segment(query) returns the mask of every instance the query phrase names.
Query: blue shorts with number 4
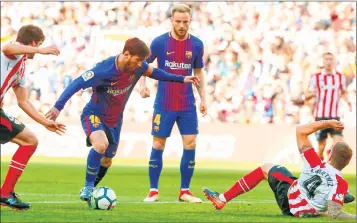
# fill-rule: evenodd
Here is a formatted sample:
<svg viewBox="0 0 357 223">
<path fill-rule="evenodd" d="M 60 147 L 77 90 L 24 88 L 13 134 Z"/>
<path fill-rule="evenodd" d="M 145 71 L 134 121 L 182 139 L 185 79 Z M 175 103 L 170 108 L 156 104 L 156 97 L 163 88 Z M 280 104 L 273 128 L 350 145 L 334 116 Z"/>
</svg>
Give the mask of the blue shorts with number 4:
<svg viewBox="0 0 357 223">
<path fill-rule="evenodd" d="M 191 110 L 187 111 L 171 111 L 155 109 L 152 122 L 152 135 L 158 137 L 166 138 L 170 136 L 173 126 L 176 122 L 181 135 L 198 135 L 198 121 L 196 109 Z"/>
<path fill-rule="evenodd" d="M 100 130 L 103 130 L 105 133 L 109 142 L 109 145 L 104 155 L 104 157 L 110 158 L 114 157 L 117 151 L 119 145 L 120 135 L 122 124 L 122 119 L 118 122 L 117 126 L 113 128 L 108 126 L 101 121 L 99 117 L 95 114 L 91 112 L 83 112 L 81 116 L 81 118 L 82 126 L 87 137 L 86 139 L 86 143 L 88 147 L 92 146 L 89 137 L 92 132 Z"/>
</svg>

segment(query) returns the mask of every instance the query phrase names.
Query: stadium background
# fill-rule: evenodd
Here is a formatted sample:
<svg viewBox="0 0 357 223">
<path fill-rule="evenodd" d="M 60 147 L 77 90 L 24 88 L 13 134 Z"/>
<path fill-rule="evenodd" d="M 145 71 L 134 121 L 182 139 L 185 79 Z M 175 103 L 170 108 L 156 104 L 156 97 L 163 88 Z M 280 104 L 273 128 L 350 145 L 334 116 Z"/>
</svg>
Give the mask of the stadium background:
<svg viewBox="0 0 357 223">
<path fill-rule="evenodd" d="M 301 97 L 308 84 L 311 75 L 321 69 L 323 52 L 330 51 L 337 55 L 338 69 L 346 75 L 349 95 L 355 109 L 350 113 L 342 100 L 339 111 L 346 126 L 345 138 L 356 153 L 356 5 L 352 3 L 267 3 L 240 2 L 230 3 L 213 3 L 197 2 L 188 4 L 193 8 L 193 19 L 190 32 L 199 37 L 205 44 L 205 53 L 204 57 L 207 89 L 208 114 L 205 118 L 199 117 L 200 133 L 197 145 L 197 162 L 191 190 L 201 198 L 200 190 L 204 185 L 223 191 L 237 179 L 262 162 L 283 163 L 297 172 L 302 165 L 296 146 L 294 129 L 296 124 L 312 121 L 312 101 L 303 105 Z M 133 93 L 126 108 L 119 152 L 107 177 L 103 180 L 103 184 L 113 188 L 118 196 L 120 207 L 112 212 L 90 212 L 78 198 L 78 191 L 83 182 L 84 164 L 88 149 L 84 143 L 84 135 L 79 122 L 79 114 L 92 93 L 88 90 L 79 92 L 67 104 L 59 119 L 68 125 L 68 132 L 62 137 L 49 133 L 42 127 L 29 120 L 16 104 L 16 98 L 10 90 L 5 99 L 5 110 L 27 124 L 39 136 L 40 145 L 16 188 L 24 200 L 31 202 L 32 210 L 26 213 L 14 213 L 10 210 L 1 209 L 1 222 L 135 222 L 284 222 L 290 221 L 309 222 L 327 222 L 326 218 L 296 219 L 282 217 L 269 187 L 266 183 L 236 200 L 221 213 L 213 212 L 208 201 L 201 205 L 178 204 L 177 193 L 180 178 L 178 168 L 182 151 L 181 140 L 176 129 L 169 140 L 164 155 L 164 168 L 160 183 L 161 202 L 157 205 L 146 205 L 141 202 L 148 191 L 147 163 L 152 141 L 150 134 L 152 108 L 157 81 L 147 80 L 152 96 L 148 99 L 141 99 L 137 88 Z M 44 46 L 56 44 L 62 52 L 58 57 L 37 55 L 27 66 L 27 83 L 31 100 L 39 111 L 46 112 L 72 80 L 99 61 L 120 52 L 126 39 L 132 36 L 138 36 L 150 44 L 153 38 L 170 29 L 169 10 L 172 3 L 116 2 L 109 3 L 91 2 L 71 3 L 31 2 L 27 3 L 1 2 L 1 45 L 14 40 L 17 31 L 22 25 L 30 23 L 38 25 L 44 30 L 47 37 Z M 8 144 L 1 147 L 1 176 L 6 173 L 9 160 L 17 147 Z M 355 196 L 356 166 L 355 155 L 345 175 L 350 185 L 350 190 Z M 345 206 L 344 210 L 356 214 L 354 203 Z M 316 146 L 315 136 L 310 136 Z"/>
<path fill-rule="evenodd" d="M 333 52 L 337 58 L 337 69 L 346 75 L 349 96 L 354 105 L 354 110 L 350 113 L 346 104 L 341 100 L 339 112 L 346 126 L 346 139 L 352 146 L 355 152 L 356 116 L 356 30 L 355 3 L 246 3 L 242 2 L 220 3 L 193 2 L 188 4 L 194 9 L 190 32 L 197 36 L 204 42 L 205 48 L 204 58 L 206 75 L 208 114 L 205 118 L 199 117 L 201 134 L 198 143 L 198 159 L 209 166 L 225 162 L 227 168 L 241 168 L 237 162 L 256 163 L 271 161 L 287 164 L 300 164 L 294 138 L 294 125 L 313 120 L 312 112 L 314 100 L 304 104 L 301 97 L 308 86 L 311 74 L 318 72 L 322 65 L 322 54 L 327 51 Z M 119 2 L 108 3 L 94 2 L 69 2 L 59 3 L 41 2 L 21 3 L 1 2 L 1 44 L 14 40 L 17 31 L 22 25 L 30 23 L 38 25 L 44 30 L 46 37 L 44 46 L 54 44 L 60 48 L 61 53 L 59 57 L 37 55 L 27 66 L 27 83 L 30 98 L 38 110 L 45 113 L 74 78 L 108 56 L 120 53 L 126 39 L 132 36 L 138 36 L 149 44 L 156 36 L 169 30 L 171 25 L 169 19 L 171 3 Z M 63 137 L 58 137 L 33 123 L 18 107 L 13 93 L 9 92 L 5 98 L 5 110 L 26 123 L 35 130 L 41 140 L 37 156 L 64 158 L 75 157 L 80 158 L 86 156 L 88 150 L 84 144 L 84 134 L 80 127 L 79 118 L 81 111 L 91 94 L 90 89 L 76 93 L 66 106 L 59 119 L 68 125 L 68 133 Z M 157 82 L 153 80 L 147 80 L 152 96 L 148 99 L 141 99 L 137 86 L 128 102 L 124 116 L 125 121 L 121 139 L 120 151 L 117 156 L 117 163 L 133 163 L 145 166 L 151 146 L 150 125 Z M 169 141 L 165 155 L 175 166 L 182 152 L 180 139 L 176 129 Z M 3 157 L 10 157 L 14 150 L 12 145 L 5 145 L 1 151 Z M 355 173 L 355 161 L 349 170 Z M 199 99 L 196 91 L 195 96 Z"/>
</svg>

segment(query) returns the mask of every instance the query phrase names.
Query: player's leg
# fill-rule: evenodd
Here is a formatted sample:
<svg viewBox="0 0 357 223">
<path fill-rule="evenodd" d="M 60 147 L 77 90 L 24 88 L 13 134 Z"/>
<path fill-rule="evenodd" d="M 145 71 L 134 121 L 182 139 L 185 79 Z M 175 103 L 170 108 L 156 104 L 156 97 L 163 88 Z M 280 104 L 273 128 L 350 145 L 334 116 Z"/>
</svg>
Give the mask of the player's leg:
<svg viewBox="0 0 357 223">
<path fill-rule="evenodd" d="M 84 187 L 80 190 L 80 199 L 89 203 L 92 195 L 95 180 L 100 167 L 102 157 L 103 157 L 106 150 L 109 144 L 104 128 L 98 116 L 90 114 L 82 114 L 81 119 L 83 128 L 87 136 L 87 146 L 93 146 L 90 150 L 87 158 L 85 183 Z"/>
<path fill-rule="evenodd" d="M 119 121 L 116 128 L 110 128 L 106 126 L 105 127 L 105 128 L 107 132 L 107 136 L 109 136 L 108 141 L 109 141 L 109 145 L 105 153 L 103 158 L 101 160 L 101 164 L 98 172 L 96 178 L 94 185 L 96 187 L 99 183 L 104 177 L 107 173 L 108 169 L 111 167 L 113 158 L 116 154 L 119 145 L 121 128 L 122 128 L 122 121 L 123 120 Z"/>
<path fill-rule="evenodd" d="M 9 166 L 9 168 L 1 189 L 1 194 L 0 198 L 1 202 L 1 205 L 5 205 L 15 209 L 27 209 L 31 206 L 27 203 L 21 201 L 14 191 L 15 186 L 18 180 L 21 176 L 29 160 L 35 151 L 38 145 L 38 141 L 35 135 L 19 121 L 17 119 L 7 115 L 0 108 L 0 143 L 4 144 L 10 141 L 19 145 L 19 147 L 13 156 Z"/>
<path fill-rule="evenodd" d="M 177 116 L 175 112 L 159 110 L 155 109 L 154 114 L 152 121 L 152 127 L 153 143 L 149 163 L 149 170 L 150 190 L 148 196 L 144 200 L 144 202 L 151 202 L 158 201 L 158 196 L 159 180 L 161 173 L 163 165 L 163 151 L 165 147 L 167 137 L 171 135 L 172 128 L 175 122 Z"/>
<path fill-rule="evenodd" d="M 179 115 L 177 120 L 177 124 L 181 135 L 182 135 L 183 145 L 183 154 L 181 160 L 180 168 L 181 176 L 181 184 L 179 196 L 179 200 L 194 203 L 200 203 L 203 201 L 199 198 L 194 196 L 190 191 L 190 184 L 193 174 L 194 174 L 195 162 L 196 140 L 198 132 L 198 122 L 196 110 L 190 111 L 183 111 L 179 112 Z"/>
<path fill-rule="evenodd" d="M 251 190 L 263 180 L 268 180 L 268 176 L 269 172 L 274 166 L 271 164 L 264 164 L 263 166 L 259 167 L 241 178 L 228 190 L 224 193 L 220 194 L 214 191 L 209 190 L 208 188 L 204 188 L 203 191 L 206 196 L 206 198 L 212 202 L 216 209 L 221 210 L 225 205 L 228 202 L 234 198 Z"/>
</svg>

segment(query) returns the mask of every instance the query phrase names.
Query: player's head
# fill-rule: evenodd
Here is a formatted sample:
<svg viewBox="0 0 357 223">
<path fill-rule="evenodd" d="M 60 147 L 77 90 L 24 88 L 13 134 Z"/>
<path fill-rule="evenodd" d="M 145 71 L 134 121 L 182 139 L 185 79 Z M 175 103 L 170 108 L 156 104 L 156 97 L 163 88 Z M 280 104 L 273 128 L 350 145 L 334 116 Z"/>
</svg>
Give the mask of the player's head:
<svg viewBox="0 0 357 223">
<path fill-rule="evenodd" d="M 24 45 L 32 46 L 34 47 L 38 47 L 42 44 L 45 39 L 45 37 L 42 30 L 38 27 L 33 25 L 24 25 L 26 26 L 22 26 L 18 32 L 17 36 L 16 41 Z M 35 54 L 29 54 L 26 56 L 30 59 L 32 59 L 33 58 Z"/>
<path fill-rule="evenodd" d="M 146 43 L 141 40 L 138 38 L 134 37 L 127 40 L 124 47 L 123 52 L 125 64 L 124 70 L 127 71 L 133 71 L 139 67 L 140 67 L 142 62 L 150 56 L 150 50 L 146 44 Z"/>
<path fill-rule="evenodd" d="M 181 39 L 185 38 L 189 28 L 191 21 L 191 15 L 192 15 L 190 7 L 184 4 L 176 4 L 171 10 L 171 20 L 173 28 L 173 31 L 176 35 L 178 37 Z"/>
<path fill-rule="evenodd" d="M 329 70 L 330 71 L 334 68 L 335 64 L 335 59 L 333 54 L 329 52 L 323 54 L 323 66 L 325 70 Z"/>
<path fill-rule="evenodd" d="M 346 167 L 349 163 L 352 157 L 352 150 L 347 143 L 343 142 L 338 142 L 334 145 L 333 146 L 329 155 L 329 163 L 337 169 L 341 170 Z"/>
</svg>

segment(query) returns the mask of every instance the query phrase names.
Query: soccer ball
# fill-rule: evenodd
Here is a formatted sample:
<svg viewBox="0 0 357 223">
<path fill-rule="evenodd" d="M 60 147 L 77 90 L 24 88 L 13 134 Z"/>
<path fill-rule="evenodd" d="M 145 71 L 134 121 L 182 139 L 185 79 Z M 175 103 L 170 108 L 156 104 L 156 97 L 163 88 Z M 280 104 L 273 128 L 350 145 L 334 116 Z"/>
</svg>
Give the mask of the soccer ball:
<svg viewBox="0 0 357 223">
<path fill-rule="evenodd" d="M 116 195 L 114 191 L 110 188 L 108 187 L 103 186 L 96 188 L 93 192 L 93 194 L 91 200 L 91 204 L 94 209 L 107 210 L 113 209 L 116 206 L 117 202 Z"/>
</svg>

